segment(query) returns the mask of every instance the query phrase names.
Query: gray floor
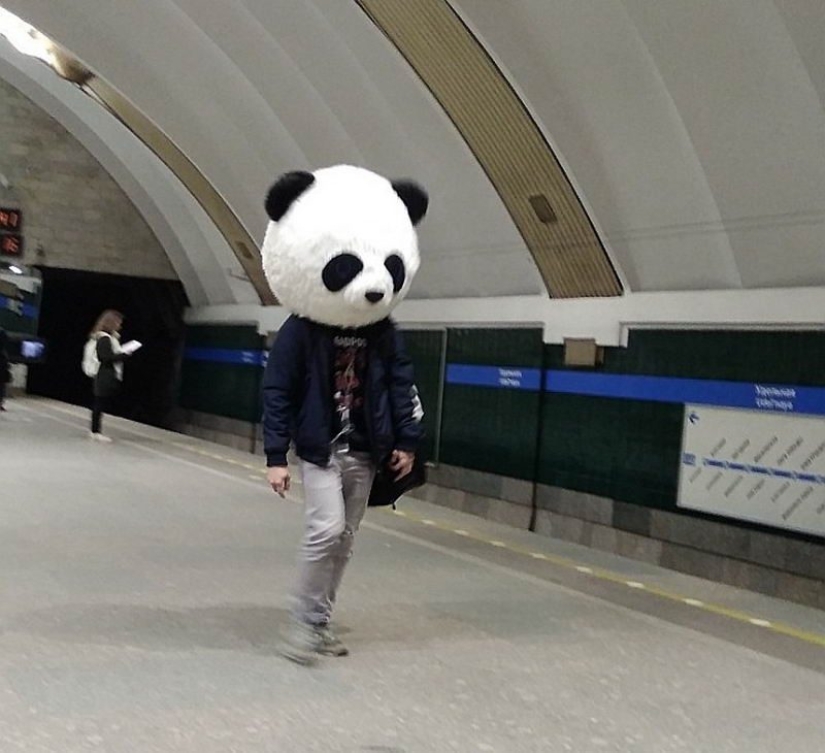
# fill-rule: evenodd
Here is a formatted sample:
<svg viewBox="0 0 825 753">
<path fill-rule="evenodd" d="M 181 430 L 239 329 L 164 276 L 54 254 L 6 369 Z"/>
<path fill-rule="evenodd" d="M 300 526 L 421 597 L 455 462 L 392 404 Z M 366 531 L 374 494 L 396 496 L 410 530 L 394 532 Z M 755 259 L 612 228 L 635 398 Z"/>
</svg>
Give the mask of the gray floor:
<svg viewBox="0 0 825 753">
<path fill-rule="evenodd" d="M 286 502 L 267 490 L 257 459 L 239 452 L 117 420 L 107 423 L 116 443 L 101 446 L 85 438 L 85 412 L 45 401 L 16 400 L 0 419 L 0 752 L 153 751 L 241 752 L 368 751 L 372 753 L 570 751 L 822 753 L 825 744 L 825 614 L 480 521 L 436 506 L 405 499 L 401 515 L 371 510 L 343 589 L 337 620 L 353 654 L 307 670 L 287 663 L 274 653 L 300 529 L 300 485 Z"/>
</svg>

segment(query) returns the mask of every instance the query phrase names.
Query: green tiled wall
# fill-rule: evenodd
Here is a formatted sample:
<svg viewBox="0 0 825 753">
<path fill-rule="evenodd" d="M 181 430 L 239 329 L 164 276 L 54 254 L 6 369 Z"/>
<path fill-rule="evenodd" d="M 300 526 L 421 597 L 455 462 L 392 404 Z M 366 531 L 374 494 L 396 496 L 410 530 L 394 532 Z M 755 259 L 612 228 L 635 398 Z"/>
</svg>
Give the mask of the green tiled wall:
<svg viewBox="0 0 825 753">
<path fill-rule="evenodd" d="M 825 332 L 695 331 L 635 331 L 631 335 L 625 357 L 625 373 L 632 373 L 739 381 L 764 381 L 813 386 L 825 386 Z"/>
<path fill-rule="evenodd" d="M 426 459 L 432 461 L 438 461 L 437 449 L 439 407 L 442 385 L 442 363 L 446 330 L 408 330 L 403 332 L 406 349 L 414 364 L 415 376 L 424 410 L 423 422 L 426 435 L 422 450 Z"/>
<path fill-rule="evenodd" d="M 441 440 L 441 459 L 444 463 L 522 479 L 533 479 L 539 426 L 540 393 L 536 392 L 461 385 L 446 385 Z M 541 329 L 468 329 L 448 330 L 447 363 L 532 368 L 541 368 L 543 360 Z"/>
<path fill-rule="evenodd" d="M 683 407 L 679 405 L 549 393 L 545 395 L 542 417 L 542 433 L 538 479 L 539 483 L 583 491 L 628 502 L 667 507 L 675 501 L 677 483 Z"/>
<path fill-rule="evenodd" d="M 259 422 L 261 415 L 261 382 L 263 370 L 259 365 L 229 364 L 184 359 L 182 368 L 179 403 L 184 408 L 254 423 Z M 262 350 L 265 342 L 254 326 L 204 326 L 187 326 L 185 347 L 215 348 L 241 350 Z"/>
</svg>

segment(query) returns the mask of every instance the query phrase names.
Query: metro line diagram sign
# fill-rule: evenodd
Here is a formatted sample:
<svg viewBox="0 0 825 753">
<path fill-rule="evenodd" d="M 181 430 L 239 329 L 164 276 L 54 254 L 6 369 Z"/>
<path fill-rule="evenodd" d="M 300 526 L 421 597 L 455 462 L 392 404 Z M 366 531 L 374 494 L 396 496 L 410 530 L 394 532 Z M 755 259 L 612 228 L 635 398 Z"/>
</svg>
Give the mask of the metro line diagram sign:
<svg viewBox="0 0 825 753">
<path fill-rule="evenodd" d="M 825 418 L 691 405 L 686 404 L 678 495 L 678 506 L 714 514 L 817 535 L 825 536 Z M 767 399 L 782 399 L 773 394 Z"/>
</svg>

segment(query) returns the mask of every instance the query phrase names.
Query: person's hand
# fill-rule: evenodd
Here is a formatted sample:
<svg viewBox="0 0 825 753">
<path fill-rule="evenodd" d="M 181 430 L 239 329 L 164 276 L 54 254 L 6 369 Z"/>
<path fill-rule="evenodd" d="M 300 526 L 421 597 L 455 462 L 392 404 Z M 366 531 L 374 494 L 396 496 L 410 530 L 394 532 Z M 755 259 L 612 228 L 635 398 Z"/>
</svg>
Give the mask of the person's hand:
<svg viewBox="0 0 825 753">
<path fill-rule="evenodd" d="M 288 466 L 274 466 L 267 469 L 267 480 L 274 491 L 283 498 L 290 487 L 290 476 Z"/>
<path fill-rule="evenodd" d="M 391 457 L 389 465 L 390 469 L 396 473 L 395 480 L 399 480 L 410 473 L 412 470 L 415 457 L 415 453 L 399 450 L 394 450 Z"/>
</svg>

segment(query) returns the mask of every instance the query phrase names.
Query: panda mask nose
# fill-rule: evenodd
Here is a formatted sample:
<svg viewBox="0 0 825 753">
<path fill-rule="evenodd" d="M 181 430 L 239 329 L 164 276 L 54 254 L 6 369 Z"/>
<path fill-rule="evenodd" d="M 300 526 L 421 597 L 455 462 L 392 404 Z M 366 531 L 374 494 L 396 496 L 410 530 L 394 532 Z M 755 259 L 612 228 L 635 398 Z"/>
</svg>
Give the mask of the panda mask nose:
<svg viewBox="0 0 825 753">
<path fill-rule="evenodd" d="M 384 297 L 384 293 L 379 291 L 371 291 L 366 293 L 365 292 L 365 297 L 369 302 L 374 304 L 380 302 Z"/>
</svg>

